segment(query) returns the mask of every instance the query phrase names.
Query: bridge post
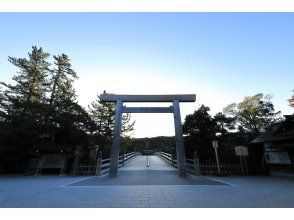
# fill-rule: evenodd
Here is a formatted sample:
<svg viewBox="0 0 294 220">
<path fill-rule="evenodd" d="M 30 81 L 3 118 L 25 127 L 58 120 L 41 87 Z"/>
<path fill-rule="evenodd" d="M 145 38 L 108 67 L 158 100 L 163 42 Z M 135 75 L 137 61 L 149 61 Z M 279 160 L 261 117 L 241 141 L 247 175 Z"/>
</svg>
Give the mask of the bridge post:
<svg viewBox="0 0 294 220">
<path fill-rule="evenodd" d="M 174 148 L 171 148 L 171 165 L 173 168 L 174 164 Z"/>
<path fill-rule="evenodd" d="M 186 177 L 187 175 L 186 165 L 186 161 L 184 145 L 182 129 L 179 102 L 178 100 L 174 100 L 173 103 L 174 120 L 175 130 L 176 149 L 178 165 L 178 175 L 181 177 Z"/>
<path fill-rule="evenodd" d="M 123 103 L 121 100 L 117 100 L 116 102 L 115 119 L 114 127 L 113 140 L 111 152 L 110 162 L 109 177 L 115 177 L 117 176 L 118 164 L 119 159 L 120 141 L 121 126 L 122 114 Z"/>
<path fill-rule="evenodd" d="M 96 164 L 96 170 L 95 175 L 100 175 L 101 171 L 102 159 L 102 151 L 100 151 L 99 150 L 97 159 Z"/>
<path fill-rule="evenodd" d="M 122 160 L 122 166 L 126 165 L 125 164 L 125 156 L 126 152 L 124 148 L 122 154 L 123 154 L 122 157 L 123 157 Z"/>
</svg>

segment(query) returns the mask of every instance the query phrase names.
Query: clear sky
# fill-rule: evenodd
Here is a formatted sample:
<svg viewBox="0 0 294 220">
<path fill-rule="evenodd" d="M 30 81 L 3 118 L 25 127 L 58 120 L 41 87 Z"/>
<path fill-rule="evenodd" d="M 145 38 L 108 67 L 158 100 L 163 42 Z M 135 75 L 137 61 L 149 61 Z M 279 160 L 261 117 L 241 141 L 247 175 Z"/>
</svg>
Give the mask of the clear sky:
<svg viewBox="0 0 294 220">
<path fill-rule="evenodd" d="M 293 110 L 288 105 L 287 99 L 291 96 L 294 88 L 294 13 L 288 13 L 0 13 L 0 81 L 10 82 L 16 70 L 7 60 L 7 56 L 26 57 L 32 45 L 40 46 L 46 51 L 52 54 L 66 53 L 70 56 L 73 66 L 80 78 L 75 84 L 79 103 L 86 107 L 96 96 L 104 90 L 115 93 L 130 94 L 152 94 L 195 93 L 197 97 L 196 103 L 181 104 L 182 122 L 187 114 L 192 113 L 201 104 L 208 105 L 211 109 L 211 115 L 217 113 L 230 103 L 241 101 L 244 96 L 253 95 L 260 92 L 273 95 L 273 100 L 276 110 L 280 110 L 284 114 L 292 114 Z M 136 122 L 135 131 L 132 135 L 136 137 L 145 137 L 159 135 L 173 135 L 173 117 L 169 114 L 132 114 Z"/>
</svg>

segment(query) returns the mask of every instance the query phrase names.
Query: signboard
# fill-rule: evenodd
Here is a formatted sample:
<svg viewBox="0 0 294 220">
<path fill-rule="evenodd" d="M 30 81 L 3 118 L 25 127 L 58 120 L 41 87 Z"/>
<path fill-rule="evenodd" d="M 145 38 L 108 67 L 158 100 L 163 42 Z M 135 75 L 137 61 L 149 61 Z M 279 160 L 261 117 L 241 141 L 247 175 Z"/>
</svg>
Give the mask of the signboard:
<svg viewBox="0 0 294 220">
<path fill-rule="evenodd" d="M 289 158 L 288 153 L 285 151 L 281 151 L 283 152 L 265 152 L 265 159 L 266 163 L 271 164 L 291 164 L 291 162 Z"/>
<path fill-rule="evenodd" d="M 243 146 L 236 146 L 235 148 L 235 152 L 236 156 L 249 156 L 248 150 L 247 147 Z"/>
<path fill-rule="evenodd" d="M 63 168 L 65 163 L 65 161 L 66 159 L 64 154 L 44 154 L 41 159 L 40 163 L 39 164 L 40 168 Z"/>
</svg>

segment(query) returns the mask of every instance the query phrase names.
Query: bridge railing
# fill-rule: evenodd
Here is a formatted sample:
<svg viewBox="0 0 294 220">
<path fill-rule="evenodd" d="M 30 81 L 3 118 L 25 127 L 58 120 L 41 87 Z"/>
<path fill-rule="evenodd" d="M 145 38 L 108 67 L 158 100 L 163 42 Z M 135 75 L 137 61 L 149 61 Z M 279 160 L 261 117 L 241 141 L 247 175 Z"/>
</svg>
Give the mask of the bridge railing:
<svg viewBox="0 0 294 220">
<path fill-rule="evenodd" d="M 100 175 L 108 172 L 109 171 L 110 163 L 110 158 L 104 159 L 98 156 L 96 164 L 80 164 L 76 167 L 76 171 L 75 174 L 78 175 Z M 138 152 L 132 152 L 130 153 L 124 154 L 124 153 L 119 156 L 119 162 L 118 167 L 122 167 L 133 158 L 137 155 L 138 155 Z"/>
<path fill-rule="evenodd" d="M 199 161 L 196 157 L 192 159 L 186 159 L 186 166 L 189 173 L 195 175 L 245 175 L 244 170 L 240 164 L 231 163 L 227 164 L 220 164 L 219 167 L 220 170 L 218 170 L 218 167 L 216 163 L 199 163 Z M 177 161 L 171 154 L 163 152 L 157 152 L 156 154 L 160 156 L 162 158 L 172 166 L 176 168 L 178 167 L 177 162 Z"/>
</svg>

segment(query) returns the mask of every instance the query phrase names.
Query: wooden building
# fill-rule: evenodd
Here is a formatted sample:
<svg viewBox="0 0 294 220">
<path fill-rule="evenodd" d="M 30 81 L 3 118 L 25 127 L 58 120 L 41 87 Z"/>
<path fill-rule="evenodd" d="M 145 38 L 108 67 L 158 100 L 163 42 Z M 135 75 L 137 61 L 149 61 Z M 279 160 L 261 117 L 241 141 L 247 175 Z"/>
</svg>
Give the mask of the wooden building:
<svg viewBox="0 0 294 220">
<path fill-rule="evenodd" d="M 67 166 L 70 159 L 72 159 L 73 155 L 73 151 L 72 147 L 63 146 L 59 146 L 52 144 L 46 143 L 48 144 L 40 144 L 36 149 L 38 157 L 30 159 L 28 168 L 26 173 L 29 174 L 33 174 L 38 175 L 44 173 L 59 174 L 61 175 L 66 173 Z"/>
<path fill-rule="evenodd" d="M 254 139 L 250 144 L 257 145 L 262 145 L 264 150 L 263 163 L 263 169 L 268 168 L 271 175 L 279 175 L 294 176 L 294 115 L 285 115 L 285 120 L 273 126 L 270 131 Z"/>
</svg>

